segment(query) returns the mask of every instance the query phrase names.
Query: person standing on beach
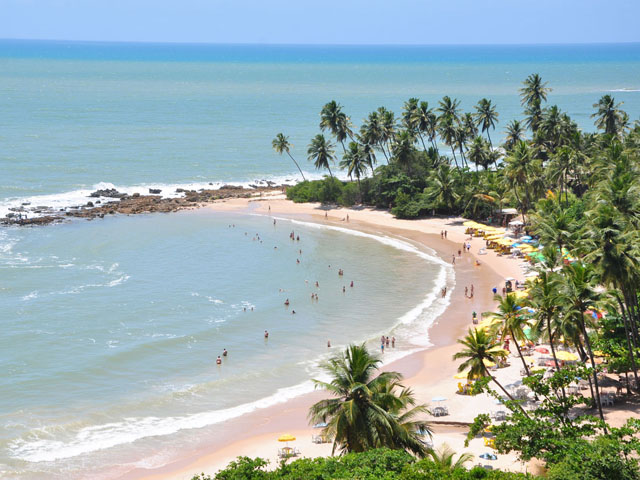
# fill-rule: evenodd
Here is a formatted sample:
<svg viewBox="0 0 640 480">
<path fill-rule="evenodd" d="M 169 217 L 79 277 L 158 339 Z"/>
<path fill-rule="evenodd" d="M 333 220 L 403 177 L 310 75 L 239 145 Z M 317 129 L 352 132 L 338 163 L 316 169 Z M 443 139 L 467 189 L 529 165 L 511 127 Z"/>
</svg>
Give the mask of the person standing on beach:
<svg viewBox="0 0 640 480">
<path fill-rule="evenodd" d="M 392 337 L 391 342 L 392 348 L 395 348 L 395 341 L 396 341 L 395 337 Z"/>
<path fill-rule="evenodd" d="M 465 286 L 465 297 L 469 296 L 468 295 L 468 287 Z"/>
<path fill-rule="evenodd" d="M 384 354 L 384 350 L 385 346 L 384 342 L 382 343 L 381 344 L 381 353 Z"/>
<path fill-rule="evenodd" d="M 455 254 L 452 254 L 452 264 L 455 265 Z"/>
<path fill-rule="evenodd" d="M 444 238 L 447 239 L 447 232 L 445 229 L 444 234 Z"/>
<path fill-rule="evenodd" d="M 442 240 L 444 237 L 444 232 L 442 229 L 440 233 Z"/>
<path fill-rule="evenodd" d="M 470 293 L 470 297 L 473 298 L 474 292 L 474 286 L 475 285 L 471 284 Z"/>
</svg>

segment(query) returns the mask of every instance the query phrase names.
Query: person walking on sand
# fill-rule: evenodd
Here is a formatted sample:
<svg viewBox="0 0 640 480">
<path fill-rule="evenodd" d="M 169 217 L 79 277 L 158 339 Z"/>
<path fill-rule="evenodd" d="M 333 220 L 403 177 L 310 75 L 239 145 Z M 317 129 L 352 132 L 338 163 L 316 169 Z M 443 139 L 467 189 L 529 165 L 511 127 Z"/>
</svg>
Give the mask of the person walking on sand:
<svg viewBox="0 0 640 480">
<path fill-rule="evenodd" d="M 474 292 L 474 286 L 472 283 L 470 289 L 470 294 L 471 298 L 473 298 Z"/>
<path fill-rule="evenodd" d="M 455 259 L 456 261 L 455 257 L 455 254 L 452 254 L 452 264 L 455 265 Z"/>
<path fill-rule="evenodd" d="M 444 237 L 444 232 L 445 231 L 441 230 L 440 235 L 441 235 L 441 239 L 445 238 Z"/>
<path fill-rule="evenodd" d="M 468 297 L 468 287 L 465 286 L 465 297 Z"/>
<path fill-rule="evenodd" d="M 381 343 L 381 353 L 384 354 L 384 352 L 385 344 L 383 343 Z"/>
<path fill-rule="evenodd" d="M 447 239 L 447 232 L 445 229 L 444 234 L 444 238 Z"/>
</svg>

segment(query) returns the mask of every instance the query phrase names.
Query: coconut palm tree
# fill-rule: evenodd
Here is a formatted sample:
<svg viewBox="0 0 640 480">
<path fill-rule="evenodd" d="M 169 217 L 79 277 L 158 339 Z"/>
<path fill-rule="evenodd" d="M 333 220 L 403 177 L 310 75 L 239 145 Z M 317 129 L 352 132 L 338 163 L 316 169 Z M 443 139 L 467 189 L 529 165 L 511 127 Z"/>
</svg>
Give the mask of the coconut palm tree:
<svg viewBox="0 0 640 480">
<path fill-rule="evenodd" d="M 348 137 L 351 138 L 353 134 L 350 125 L 350 120 L 342 110 L 342 106 L 334 100 L 329 102 L 322 108 L 320 116 L 321 116 L 320 127 L 322 131 L 329 130 L 335 137 L 337 141 L 341 143 L 344 152 L 346 151 L 344 142 Z"/>
<path fill-rule="evenodd" d="M 606 134 L 617 135 L 621 132 L 625 122 L 625 118 L 624 114 L 619 107 L 624 103 L 622 102 L 616 104 L 614 98 L 607 94 L 602 97 L 597 103 L 592 106 L 598 110 L 590 116 L 596 119 L 594 123 L 599 130 L 603 130 Z"/>
<path fill-rule="evenodd" d="M 327 169 L 331 177 L 333 177 L 329 164 L 335 160 L 334 149 L 334 145 L 321 134 L 317 134 L 312 140 L 307 151 L 309 161 L 313 161 L 316 169 Z"/>
<path fill-rule="evenodd" d="M 415 138 L 409 130 L 403 130 L 397 134 L 392 144 L 392 157 L 396 164 L 407 171 L 411 176 L 411 162 L 414 149 Z"/>
<path fill-rule="evenodd" d="M 485 364 L 486 362 L 497 363 L 506 357 L 506 351 L 501 348 L 497 340 L 482 329 L 469 329 L 468 334 L 457 342 L 465 347 L 460 351 L 453 355 L 453 359 L 464 359 L 463 363 L 459 365 L 458 372 L 468 371 L 469 378 L 486 377 L 490 377 L 508 398 L 514 402 L 513 398 L 497 379 L 490 374 Z M 522 408 L 518 405 L 522 412 L 528 417 Z"/>
<path fill-rule="evenodd" d="M 333 452 L 349 453 L 384 447 L 408 451 L 422 457 L 426 455 L 427 449 L 418 432 L 430 432 L 426 423 L 416 419 L 427 411 L 426 405 L 417 405 L 412 392 L 401 385 L 402 375 L 396 372 L 378 370 L 381 360 L 368 352 L 364 344 L 361 345 L 349 345 L 345 351 L 332 357 L 322 365 L 323 370 L 331 376 L 329 382 L 313 380 L 316 387 L 329 393 L 332 397 L 315 403 L 309 410 L 309 417 L 312 422 L 324 422 L 328 424 L 323 433 L 334 439 Z"/>
<path fill-rule="evenodd" d="M 291 159 L 299 170 L 304 181 L 307 181 L 300 167 L 296 161 L 290 153 L 290 149 L 292 146 L 289 142 L 287 137 L 282 133 L 278 133 L 272 142 L 272 146 L 275 151 L 280 154 L 283 154 L 285 151 Z"/>
<path fill-rule="evenodd" d="M 543 101 L 547 102 L 547 95 L 552 89 L 547 86 L 547 82 L 543 82 L 539 74 L 535 73 L 536 74 L 530 74 L 523 82 L 523 86 L 520 90 L 521 102 L 522 106 L 529 106 L 535 103 L 541 104 Z"/>
<path fill-rule="evenodd" d="M 378 110 L 373 112 L 371 112 L 361 127 L 360 131 L 360 135 L 362 139 L 361 143 L 370 145 L 380 149 L 388 162 L 389 158 L 384 148 L 383 139 L 383 134 L 382 130 L 383 128 Z"/>
<path fill-rule="evenodd" d="M 452 116 L 447 115 L 439 118 L 438 123 L 438 131 L 441 138 L 445 144 L 451 148 L 451 149 L 456 167 L 459 171 L 459 167 L 455 151 L 455 147 L 457 143 L 458 136 L 457 125 Z"/>
<path fill-rule="evenodd" d="M 507 126 L 505 133 L 506 133 L 506 139 L 505 137 L 504 147 L 506 151 L 512 150 L 515 145 L 521 140 L 525 140 L 524 130 L 520 121 L 516 120 L 512 120 Z"/>
<path fill-rule="evenodd" d="M 402 117 L 402 124 L 404 128 L 414 133 L 417 133 L 417 121 L 416 113 L 418 109 L 419 105 L 419 99 L 414 97 L 407 99 L 403 106 Z"/>
<path fill-rule="evenodd" d="M 388 150 L 390 150 L 390 146 L 395 138 L 396 132 L 396 124 L 395 115 L 393 111 L 388 110 L 384 107 L 380 107 L 377 110 L 380 118 L 380 122 L 381 130 L 380 139 L 381 143 L 386 145 Z"/>
<path fill-rule="evenodd" d="M 425 190 L 425 192 L 432 201 L 439 205 L 443 206 L 448 210 L 453 209 L 459 197 L 458 193 L 456 191 L 456 181 L 450 166 L 446 164 L 441 164 L 430 178 L 429 186 Z"/>
<path fill-rule="evenodd" d="M 473 460 L 474 455 L 467 453 L 460 454 L 457 459 L 453 460 L 456 453 L 453 449 L 446 444 L 444 444 L 436 451 L 432 449 L 429 453 L 429 458 L 445 472 L 450 473 L 463 468 L 466 463 Z"/>
<path fill-rule="evenodd" d="M 523 330 L 528 320 L 521 313 L 522 306 L 514 293 L 510 293 L 503 297 L 497 293 L 494 297 L 494 301 L 498 302 L 497 311 L 491 314 L 500 322 L 493 325 L 492 332 L 500 338 L 504 339 L 505 336 L 510 335 L 512 340 L 516 347 L 517 351 L 525 370 L 527 376 L 530 376 L 530 371 L 520 348 L 519 342 L 528 340 Z"/>
<path fill-rule="evenodd" d="M 498 114 L 495 109 L 490 100 L 482 98 L 475 107 L 476 111 L 474 115 L 477 127 L 480 127 L 482 132 L 486 132 L 489 142 L 490 147 L 492 148 L 492 143 L 489 132 L 489 129 L 495 129 L 495 126 L 498 120 Z"/>
<path fill-rule="evenodd" d="M 358 184 L 358 188 L 360 192 L 360 178 L 366 174 L 366 169 L 368 165 L 368 156 L 363 146 L 355 142 L 350 142 L 342 161 L 340 163 L 340 167 L 347 170 L 347 174 L 352 180 L 355 175 Z"/>
<path fill-rule="evenodd" d="M 561 291 L 565 308 L 565 315 L 567 319 L 577 325 L 582 335 L 592 369 L 595 389 L 596 403 L 601 420 L 604 421 L 604 419 L 600 397 L 596 363 L 586 326 L 590 325 L 591 315 L 586 313 L 589 310 L 598 310 L 602 301 L 602 295 L 597 292 L 598 278 L 595 270 L 591 264 L 584 265 L 578 261 L 564 267 L 563 272 L 564 280 L 561 286 Z"/>
<path fill-rule="evenodd" d="M 439 106 L 437 110 L 440 114 L 440 118 L 445 117 L 451 117 L 454 123 L 459 123 L 459 110 L 460 102 L 456 99 L 452 99 L 448 96 L 444 96 L 439 102 Z"/>
<path fill-rule="evenodd" d="M 476 171 L 478 168 L 478 166 L 482 166 L 485 171 L 492 160 L 489 154 L 489 146 L 486 142 L 482 137 L 477 136 L 473 140 L 469 149 L 468 154 L 468 159 L 476 165 Z"/>
<path fill-rule="evenodd" d="M 421 140 L 425 152 L 427 149 L 424 143 L 423 134 L 426 135 L 432 146 L 437 152 L 436 135 L 437 117 L 429 107 L 428 101 L 421 101 L 418 106 L 413 112 L 414 116 L 413 122 Z"/>
</svg>

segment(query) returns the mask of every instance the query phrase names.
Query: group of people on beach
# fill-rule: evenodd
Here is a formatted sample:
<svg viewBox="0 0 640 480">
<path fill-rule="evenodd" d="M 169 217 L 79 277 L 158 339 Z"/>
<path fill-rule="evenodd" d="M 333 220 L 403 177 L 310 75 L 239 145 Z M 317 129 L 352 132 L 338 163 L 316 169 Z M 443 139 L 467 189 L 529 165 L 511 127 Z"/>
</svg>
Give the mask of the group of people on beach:
<svg viewBox="0 0 640 480">
<path fill-rule="evenodd" d="M 384 353 L 385 347 L 386 345 L 387 349 L 391 343 L 391 348 L 395 348 L 396 339 L 393 335 L 390 341 L 389 336 L 384 336 L 384 335 L 380 337 L 381 343 L 381 352 Z"/>
</svg>

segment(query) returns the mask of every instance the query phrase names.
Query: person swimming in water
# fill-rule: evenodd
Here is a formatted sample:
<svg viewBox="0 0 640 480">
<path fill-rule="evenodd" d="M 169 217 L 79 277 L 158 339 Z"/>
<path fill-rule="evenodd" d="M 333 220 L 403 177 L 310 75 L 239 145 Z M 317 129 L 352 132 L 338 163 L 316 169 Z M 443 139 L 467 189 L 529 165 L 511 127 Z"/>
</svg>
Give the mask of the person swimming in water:
<svg viewBox="0 0 640 480">
<path fill-rule="evenodd" d="M 222 360 L 220 356 L 218 356 L 216 360 L 216 364 L 220 365 L 222 362 Z"/>
<path fill-rule="evenodd" d="M 264 338 L 267 339 L 269 338 L 269 333 L 266 329 L 264 332 Z"/>
<path fill-rule="evenodd" d="M 284 303 L 285 306 L 288 306 L 290 303 L 288 298 L 287 298 Z"/>
<path fill-rule="evenodd" d="M 228 354 L 227 350 L 225 349 L 223 349 L 223 355 L 225 358 Z"/>
<path fill-rule="evenodd" d="M 350 287 L 354 287 L 354 282 L 352 281 L 351 280 Z"/>
</svg>

